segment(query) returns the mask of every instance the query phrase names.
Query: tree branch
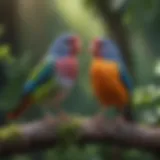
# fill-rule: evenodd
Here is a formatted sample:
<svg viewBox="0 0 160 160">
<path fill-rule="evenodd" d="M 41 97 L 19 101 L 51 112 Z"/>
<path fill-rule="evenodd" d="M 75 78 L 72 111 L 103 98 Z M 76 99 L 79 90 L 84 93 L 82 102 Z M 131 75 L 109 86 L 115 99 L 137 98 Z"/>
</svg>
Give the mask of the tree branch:
<svg viewBox="0 0 160 160">
<path fill-rule="evenodd" d="M 121 15 L 119 11 L 116 11 L 112 10 L 110 3 L 111 3 L 111 0 L 104 0 L 98 1 L 100 0 L 95 0 L 95 4 L 97 8 L 97 9 L 101 16 L 104 20 L 105 25 L 106 29 L 106 30 L 110 29 L 110 35 L 117 43 L 118 44 L 123 56 L 126 63 L 135 81 L 136 79 L 134 73 L 133 67 L 133 63 L 131 54 L 129 34 L 128 33 L 128 29 L 123 22 L 122 17 L 122 13 Z"/>
<path fill-rule="evenodd" d="M 143 149 L 150 151 L 160 151 L 160 128 L 146 127 L 137 125 L 133 125 L 125 123 L 116 123 L 116 121 L 109 120 L 95 121 L 94 119 L 74 118 L 67 122 L 59 121 L 57 119 L 43 120 L 27 124 L 22 124 L 4 128 L 0 130 L 0 156 L 4 156 L 13 154 L 18 153 L 22 153 L 55 146 L 62 143 L 65 143 L 64 140 L 69 140 L 75 143 L 83 143 L 81 144 L 90 143 L 95 143 L 118 144 L 124 147 L 130 148 L 134 148 Z"/>
</svg>

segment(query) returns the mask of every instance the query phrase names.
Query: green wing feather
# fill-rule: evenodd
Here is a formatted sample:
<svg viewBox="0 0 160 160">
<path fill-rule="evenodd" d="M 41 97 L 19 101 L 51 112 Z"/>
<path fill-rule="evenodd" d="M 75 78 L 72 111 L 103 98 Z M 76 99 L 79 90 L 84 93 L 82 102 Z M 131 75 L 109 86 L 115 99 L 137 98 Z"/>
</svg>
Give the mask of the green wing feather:
<svg viewBox="0 0 160 160">
<path fill-rule="evenodd" d="M 57 82 L 56 79 L 54 72 L 53 75 L 43 83 L 37 86 L 36 88 L 31 94 L 34 99 L 34 101 L 38 103 L 44 100 L 50 96 L 54 96 L 58 91 L 60 88 L 60 87 Z M 46 59 L 42 61 L 37 65 L 39 66 L 36 66 L 34 70 L 31 74 L 28 79 L 28 81 L 34 81 L 36 82 L 38 78 L 39 78 L 43 71 L 45 71 L 48 66 L 49 65 L 50 65 L 49 63 L 54 63 L 52 62 L 46 61 Z M 52 65 L 54 64 L 50 64 Z"/>
</svg>

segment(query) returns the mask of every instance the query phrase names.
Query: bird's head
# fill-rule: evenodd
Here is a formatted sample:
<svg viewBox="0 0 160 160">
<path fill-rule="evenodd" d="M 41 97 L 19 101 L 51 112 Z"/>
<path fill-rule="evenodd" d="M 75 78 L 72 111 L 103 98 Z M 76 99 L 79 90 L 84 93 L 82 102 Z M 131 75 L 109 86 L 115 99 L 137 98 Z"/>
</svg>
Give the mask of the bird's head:
<svg viewBox="0 0 160 160">
<path fill-rule="evenodd" d="M 121 59 L 121 55 L 119 50 L 116 44 L 113 40 L 101 38 L 96 38 L 92 40 L 91 44 L 89 49 L 93 57 L 98 58 L 113 60 L 119 60 Z"/>
<path fill-rule="evenodd" d="M 78 36 L 74 34 L 66 34 L 62 35 L 56 39 L 54 43 L 51 47 L 50 49 L 50 53 L 54 55 L 57 58 L 63 58 L 68 57 L 77 56 L 81 49 L 81 41 L 79 37 L 80 36 Z"/>
</svg>

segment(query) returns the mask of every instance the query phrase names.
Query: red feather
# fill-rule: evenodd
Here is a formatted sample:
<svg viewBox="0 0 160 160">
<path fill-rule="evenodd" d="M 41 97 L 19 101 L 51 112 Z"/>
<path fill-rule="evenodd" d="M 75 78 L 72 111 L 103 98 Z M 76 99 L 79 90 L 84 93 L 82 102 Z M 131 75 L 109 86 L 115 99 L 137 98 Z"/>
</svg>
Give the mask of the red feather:
<svg viewBox="0 0 160 160">
<path fill-rule="evenodd" d="M 57 72 L 64 76 L 72 79 L 76 79 L 78 75 L 78 72 L 79 66 L 77 58 L 73 57 L 67 57 L 69 58 L 64 58 L 58 61 L 57 62 L 56 64 L 57 68 Z"/>
<path fill-rule="evenodd" d="M 14 110 L 12 112 L 8 113 L 7 118 L 11 120 L 19 118 L 28 108 L 30 108 L 33 103 L 33 98 L 30 96 L 28 96 L 22 99 L 22 100 L 16 108 L 14 108 Z"/>
</svg>

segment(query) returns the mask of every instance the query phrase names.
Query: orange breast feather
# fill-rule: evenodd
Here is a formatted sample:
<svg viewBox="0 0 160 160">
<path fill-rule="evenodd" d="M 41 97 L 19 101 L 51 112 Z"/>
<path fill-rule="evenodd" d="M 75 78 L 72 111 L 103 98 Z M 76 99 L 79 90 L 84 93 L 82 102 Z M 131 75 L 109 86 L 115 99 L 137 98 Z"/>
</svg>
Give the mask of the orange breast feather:
<svg viewBox="0 0 160 160">
<path fill-rule="evenodd" d="M 93 89 L 93 91 L 103 106 L 107 107 L 111 105 L 115 105 L 118 107 L 124 107 L 128 102 L 128 93 L 120 79 L 119 73 L 118 72 L 118 68 L 117 64 L 111 61 L 102 60 L 98 59 L 94 59 L 92 62 L 91 67 L 91 81 Z"/>
</svg>

